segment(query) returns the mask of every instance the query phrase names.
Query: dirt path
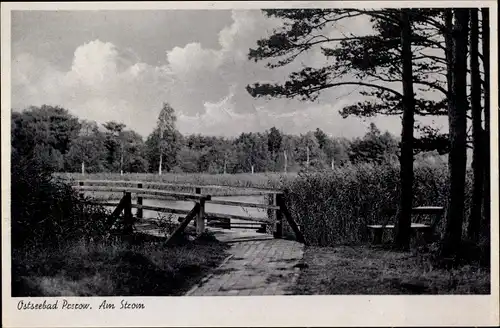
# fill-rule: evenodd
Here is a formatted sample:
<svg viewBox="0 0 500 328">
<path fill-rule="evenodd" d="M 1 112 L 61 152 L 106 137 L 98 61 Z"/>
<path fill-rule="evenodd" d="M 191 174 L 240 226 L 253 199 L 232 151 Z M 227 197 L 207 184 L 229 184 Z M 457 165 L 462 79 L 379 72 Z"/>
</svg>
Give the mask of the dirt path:
<svg viewBox="0 0 500 328">
<path fill-rule="evenodd" d="M 229 251 L 230 255 L 219 268 L 188 292 L 185 296 L 237 296 L 260 295 L 283 295 L 290 294 L 289 288 L 295 284 L 299 274 L 299 269 L 295 266 L 303 259 L 304 249 L 303 245 L 298 242 L 280 239 L 254 240 L 244 241 L 227 239 L 233 244 Z"/>
</svg>

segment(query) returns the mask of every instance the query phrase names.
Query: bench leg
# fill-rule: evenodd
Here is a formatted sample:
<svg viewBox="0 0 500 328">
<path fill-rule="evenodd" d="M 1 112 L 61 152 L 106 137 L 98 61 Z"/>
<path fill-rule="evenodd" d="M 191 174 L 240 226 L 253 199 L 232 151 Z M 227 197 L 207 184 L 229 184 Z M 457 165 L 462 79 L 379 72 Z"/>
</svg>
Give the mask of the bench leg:
<svg viewBox="0 0 500 328">
<path fill-rule="evenodd" d="M 383 233 L 383 229 L 374 229 L 373 232 L 373 236 L 374 236 L 373 240 L 373 244 L 381 244 L 382 242 Z"/>
<path fill-rule="evenodd" d="M 423 232 L 423 236 L 424 240 L 426 243 L 430 243 L 432 240 L 433 235 L 433 231 L 430 229 L 425 229 Z"/>
</svg>

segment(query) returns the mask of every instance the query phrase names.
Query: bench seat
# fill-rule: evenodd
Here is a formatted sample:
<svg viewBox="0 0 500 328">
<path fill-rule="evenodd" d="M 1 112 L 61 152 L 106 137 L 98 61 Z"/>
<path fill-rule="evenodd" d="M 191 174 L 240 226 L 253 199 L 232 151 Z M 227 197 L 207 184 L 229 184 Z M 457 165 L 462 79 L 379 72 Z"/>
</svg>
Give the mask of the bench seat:
<svg viewBox="0 0 500 328">
<path fill-rule="evenodd" d="M 382 225 L 367 225 L 368 228 L 373 229 L 394 229 L 395 227 L 395 225 L 393 224 L 389 224 L 384 226 Z M 411 223 L 411 228 L 414 229 L 425 229 L 430 228 L 430 225 L 423 224 L 419 223 Z"/>
<path fill-rule="evenodd" d="M 382 225 L 367 225 L 367 228 L 373 231 L 373 244 L 381 244 L 383 237 L 383 232 L 387 230 L 391 230 L 395 229 L 395 224 L 389 224 L 384 226 Z M 427 241 L 430 237 L 431 231 L 432 230 L 430 225 L 419 223 L 411 223 L 411 230 L 414 232 L 420 232 L 424 234 L 424 237 Z"/>
<path fill-rule="evenodd" d="M 382 239 L 383 232 L 386 230 L 391 230 L 396 228 L 394 224 L 381 225 L 383 224 L 375 224 L 365 226 L 373 232 L 373 242 L 376 244 L 381 243 Z M 415 215 L 437 215 L 442 216 L 444 212 L 444 207 L 440 206 L 419 206 L 417 207 L 413 207 L 411 213 Z M 426 239 L 430 238 L 434 225 L 435 227 L 436 222 L 432 223 L 434 224 L 411 223 L 411 228 L 412 232 L 422 232 L 426 238 Z"/>
</svg>

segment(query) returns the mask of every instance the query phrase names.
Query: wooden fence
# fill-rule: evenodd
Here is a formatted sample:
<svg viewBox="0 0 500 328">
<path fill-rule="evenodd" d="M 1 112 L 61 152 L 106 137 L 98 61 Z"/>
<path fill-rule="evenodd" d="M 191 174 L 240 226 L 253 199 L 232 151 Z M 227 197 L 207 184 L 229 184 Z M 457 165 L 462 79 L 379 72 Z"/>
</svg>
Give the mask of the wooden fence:
<svg viewBox="0 0 500 328">
<path fill-rule="evenodd" d="M 205 222 L 227 229 L 236 228 L 254 228 L 259 227 L 259 231 L 266 232 L 268 226 L 272 226 L 274 238 L 283 238 L 283 218 L 285 218 L 295 234 L 298 242 L 306 243 L 298 225 L 292 217 L 285 204 L 283 191 L 279 190 L 252 188 L 231 187 L 215 185 L 198 185 L 136 181 L 102 180 L 77 180 L 73 188 L 79 191 L 82 198 L 85 192 L 99 192 L 124 193 L 119 202 L 106 201 L 94 199 L 90 203 L 106 206 L 116 207 L 110 218 L 111 225 L 123 211 L 126 230 L 130 230 L 131 223 L 134 220 L 131 209 L 136 208 L 136 219 L 140 220 L 144 219 L 143 214 L 144 210 L 181 215 L 185 215 L 184 219 L 180 218 L 180 224 L 170 238 L 174 238 L 184 230 L 190 222 L 196 217 L 195 223 L 197 234 L 205 232 Z M 256 208 L 267 210 L 267 218 L 254 218 L 247 216 L 219 213 L 207 213 L 205 207 L 206 203 L 216 204 L 226 206 Z M 260 204 L 247 202 L 213 199 L 207 190 L 225 190 L 228 197 L 227 190 L 235 190 L 234 195 L 248 194 L 265 196 L 267 204 Z M 151 206 L 142 204 L 145 199 L 175 200 L 194 201 L 194 207 L 190 210 L 172 208 L 167 206 Z M 192 192 L 182 192 L 165 189 L 187 189 Z M 136 204 L 132 203 L 132 193 L 137 198 Z M 232 223 L 231 220 L 245 221 L 249 223 Z"/>
</svg>

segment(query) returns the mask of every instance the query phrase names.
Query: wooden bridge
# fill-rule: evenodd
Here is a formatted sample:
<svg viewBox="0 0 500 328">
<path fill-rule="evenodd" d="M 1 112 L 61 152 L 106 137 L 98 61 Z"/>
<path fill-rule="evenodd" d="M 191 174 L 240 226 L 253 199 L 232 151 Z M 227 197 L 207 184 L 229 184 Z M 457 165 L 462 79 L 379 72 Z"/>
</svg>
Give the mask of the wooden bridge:
<svg viewBox="0 0 500 328">
<path fill-rule="evenodd" d="M 198 236 L 206 230 L 206 225 L 226 229 L 253 229 L 263 233 L 272 233 L 275 238 L 283 238 L 283 224 L 285 219 L 295 234 L 297 242 L 306 243 L 303 234 L 287 208 L 284 199 L 284 192 L 280 190 L 253 188 L 234 187 L 215 185 L 199 185 L 155 182 L 103 180 L 77 180 L 73 188 L 79 191 L 81 199 L 89 192 L 106 193 L 123 193 L 121 197 L 108 199 L 91 198 L 88 203 L 111 207 L 115 207 L 107 222 L 110 229 L 123 212 L 123 232 L 132 233 L 135 223 L 141 222 L 150 222 L 155 220 L 143 217 L 144 210 L 148 210 L 163 213 L 169 213 L 179 215 L 179 224 L 167 241 L 168 243 L 176 239 L 193 219 Z M 206 203 L 217 204 L 221 206 L 264 209 L 268 212 L 266 218 L 257 218 L 231 214 L 206 212 Z M 266 203 L 256 203 L 218 199 L 213 199 L 210 190 L 221 192 L 226 196 L 247 195 L 260 195 L 265 197 Z M 158 200 L 176 200 L 193 202 L 194 205 L 191 210 L 182 209 L 165 206 L 152 206 L 143 204 L 145 199 Z M 135 215 L 131 212 L 133 208 L 137 209 Z M 179 190 L 188 190 L 188 192 L 180 192 Z M 136 202 L 131 202 L 134 197 Z"/>
</svg>

